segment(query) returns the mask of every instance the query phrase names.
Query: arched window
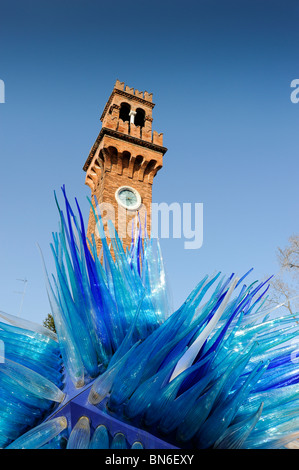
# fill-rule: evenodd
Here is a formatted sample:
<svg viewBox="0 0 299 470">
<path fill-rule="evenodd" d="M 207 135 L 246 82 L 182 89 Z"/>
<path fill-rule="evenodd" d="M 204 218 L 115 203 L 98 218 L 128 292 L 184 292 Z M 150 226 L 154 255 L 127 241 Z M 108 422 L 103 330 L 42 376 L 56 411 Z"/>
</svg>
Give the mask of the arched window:
<svg viewBox="0 0 299 470">
<path fill-rule="evenodd" d="M 124 121 L 130 121 L 130 119 L 129 115 L 131 107 L 130 106 L 128 103 L 121 103 L 119 117 L 121 119 Z"/>
<path fill-rule="evenodd" d="M 143 109 L 139 108 L 137 108 L 134 122 L 136 126 L 144 127 L 145 121 L 145 111 Z"/>
</svg>

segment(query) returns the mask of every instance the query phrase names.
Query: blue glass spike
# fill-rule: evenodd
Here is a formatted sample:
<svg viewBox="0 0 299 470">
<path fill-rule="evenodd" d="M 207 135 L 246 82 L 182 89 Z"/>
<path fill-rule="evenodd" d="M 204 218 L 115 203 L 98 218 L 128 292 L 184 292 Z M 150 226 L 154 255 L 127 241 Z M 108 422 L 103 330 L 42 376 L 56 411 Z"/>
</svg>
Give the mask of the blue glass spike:
<svg viewBox="0 0 299 470">
<path fill-rule="evenodd" d="M 42 375 L 29 368 L 22 365 L 11 360 L 6 357 L 4 363 L 0 363 L 0 369 L 1 373 L 6 375 L 30 392 L 40 398 L 60 403 L 63 399 L 65 395 L 55 384 Z"/>
<path fill-rule="evenodd" d="M 181 339 L 175 346 L 166 356 L 159 367 L 159 369 L 163 368 L 166 365 L 175 357 L 176 357 L 192 343 L 199 330 L 199 327 L 196 327 L 186 334 L 186 336 Z"/>
<path fill-rule="evenodd" d="M 119 374 L 115 377 L 114 382 L 112 386 L 111 393 L 109 399 L 109 408 L 112 410 L 118 407 L 124 403 L 132 394 L 136 389 L 140 382 L 145 368 L 150 356 L 151 352 L 151 348 L 146 351 L 143 355 L 137 350 L 141 347 L 137 348 L 134 357 L 129 357 L 126 366 L 123 370 L 119 371 Z"/>
<path fill-rule="evenodd" d="M 76 223 L 76 220 L 68 200 L 66 196 L 65 189 L 66 188 L 62 187 L 62 191 L 64 196 L 65 202 L 67 219 L 68 223 L 69 243 L 70 251 L 76 275 L 80 284 L 82 283 L 81 280 L 81 275 L 80 266 L 78 258 L 78 247 L 75 240 L 75 237 L 73 229 L 73 223 L 77 224 Z M 83 291 L 83 286 L 81 285 L 82 293 Z"/>
<path fill-rule="evenodd" d="M 235 366 L 238 362 L 238 357 L 232 360 L 220 378 L 216 381 L 213 384 L 194 404 L 186 415 L 184 419 L 180 424 L 177 430 L 177 434 L 176 435 L 178 442 L 186 442 L 190 441 L 200 428 L 209 415 L 215 401 L 219 395 Z"/>
<path fill-rule="evenodd" d="M 262 431 L 258 431 L 257 427 L 261 420 L 257 423 L 256 427 L 246 440 L 242 448 L 246 447 L 247 448 L 256 449 L 263 448 L 261 449 L 279 448 L 280 443 L 287 443 L 292 441 L 294 434 L 298 434 L 299 424 L 299 420 L 298 416 L 295 417 L 284 422 L 276 426 L 271 426 L 266 430 Z"/>
<path fill-rule="evenodd" d="M 135 331 L 136 327 L 136 326 L 144 299 L 145 293 L 144 294 L 141 299 L 135 315 L 132 323 L 129 329 L 120 346 L 112 357 L 109 363 L 109 368 L 110 368 L 122 357 L 127 353 L 132 346 L 133 344 L 133 335 Z"/>
<path fill-rule="evenodd" d="M 236 288 L 240 285 L 247 276 L 252 272 L 254 268 L 251 268 L 241 277 L 236 285 Z"/>
<path fill-rule="evenodd" d="M 246 380 L 242 387 L 226 402 L 219 404 L 201 427 L 197 433 L 197 444 L 199 448 L 209 448 L 222 436 L 232 421 L 241 403 L 244 402 L 251 390 L 264 372 L 268 365 L 267 363 L 263 365 L 260 363 L 255 367 Z M 220 415 L 222 419 L 218 419 Z M 215 429 L 215 423 L 217 424 Z"/>
<path fill-rule="evenodd" d="M 241 305 L 238 305 L 239 299 L 241 299 L 245 290 L 245 286 L 243 286 L 242 290 L 237 298 L 227 310 L 232 312 L 228 319 L 226 321 L 223 326 L 217 334 L 217 331 L 213 339 L 208 343 L 208 347 L 209 346 L 204 353 L 205 354 L 212 350 L 216 350 L 221 341 L 223 340 L 225 335 L 231 324 L 242 308 L 243 301 L 242 303 L 241 301 Z M 201 348 L 204 350 L 205 351 L 205 348 Z M 224 315 L 225 317 L 225 312 Z M 209 344 L 212 343 L 211 345 Z"/>
<path fill-rule="evenodd" d="M 195 371 L 202 367 L 203 364 L 208 361 L 208 358 L 204 358 L 200 363 L 195 364 L 188 369 L 184 371 L 172 380 L 164 381 L 163 385 L 159 394 L 154 394 L 151 403 L 147 406 L 145 418 L 145 423 L 148 425 L 152 425 L 157 422 L 163 417 L 168 404 L 172 403 L 178 395 L 181 385 L 187 377 Z M 183 351 L 180 356 L 176 359 L 178 360 L 181 355 L 182 357 Z"/>
<path fill-rule="evenodd" d="M 210 371 L 201 378 L 191 387 L 182 393 L 181 394 L 179 389 L 177 396 L 174 400 L 167 402 L 165 408 L 161 415 L 159 424 L 159 428 L 163 433 L 167 434 L 172 432 L 182 423 L 186 416 L 190 411 L 196 401 L 211 382 L 215 376 L 215 371 Z"/>
<path fill-rule="evenodd" d="M 95 430 L 92 436 L 92 438 L 90 444 L 90 449 L 109 449 L 109 434 L 106 426 L 102 425 L 99 425 Z"/>
<path fill-rule="evenodd" d="M 246 419 L 234 425 L 229 426 L 228 428 L 215 443 L 213 447 L 220 449 L 240 449 L 253 429 L 260 418 L 263 408 L 263 404 L 262 402 L 257 411 Z"/>
<path fill-rule="evenodd" d="M 78 311 L 75 303 L 72 297 L 67 284 L 67 280 L 64 278 L 57 260 L 54 254 L 56 263 L 56 267 L 58 275 L 60 292 L 60 297 L 63 303 L 62 308 L 63 312 L 68 312 L 68 321 L 71 326 L 76 344 L 85 367 L 91 376 L 96 376 L 98 373 L 98 360 L 91 336 L 91 332 L 88 328 L 88 323 L 83 321 L 81 316 Z M 102 338 L 105 338 L 104 334 Z"/>
<path fill-rule="evenodd" d="M 75 342 L 72 335 L 70 328 L 61 312 L 58 301 L 53 291 L 45 265 L 44 258 L 40 249 L 40 253 L 44 270 L 45 277 L 48 297 L 55 324 L 60 345 L 60 349 L 64 364 L 69 374 L 69 376 L 74 384 L 82 386 L 84 382 L 84 370 L 81 358 L 75 346 Z"/>
<path fill-rule="evenodd" d="M 110 449 L 126 449 L 128 448 L 125 436 L 123 433 L 116 433 L 114 437 L 113 438 Z"/>
<path fill-rule="evenodd" d="M 172 362 L 159 371 L 153 376 L 142 383 L 138 386 L 129 399 L 126 405 L 125 410 L 126 415 L 131 419 L 139 415 L 143 415 L 146 410 L 150 407 L 153 401 L 162 393 L 160 389 L 167 378 L 169 381 L 169 377 L 177 360 L 176 357 Z"/>
<path fill-rule="evenodd" d="M 258 345 L 255 341 L 253 344 L 249 344 L 239 355 L 239 360 L 236 364 L 230 376 L 230 379 L 224 385 L 222 390 L 219 395 L 215 401 L 215 408 L 219 405 L 229 399 L 231 391 L 234 389 L 234 386 L 240 376 L 244 373 L 245 369 L 249 362 L 252 358 L 256 349 L 257 349 Z M 259 364 L 263 363 L 259 360 Z"/>
<path fill-rule="evenodd" d="M 67 449 L 88 449 L 90 441 L 90 423 L 89 418 L 85 416 L 81 416 L 72 430 L 70 434 L 69 438 L 67 442 Z"/>
<path fill-rule="evenodd" d="M 42 449 L 49 449 L 53 450 L 58 449 L 66 449 L 67 443 L 67 438 L 64 434 L 64 432 L 61 433 L 61 434 L 57 436 L 52 439 L 46 444 L 39 448 Z"/>
<path fill-rule="evenodd" d="M 93 382 L 89 395 L 88 399 L 90 403 L 96 405 L 100 403 L 109 393 L 114 383 L 116 377 L 122 369 L 126 367 L 126 362 L 133 354 L 139 343 L 139 342 L 133 345 L 129 351 L 110 367 Z"/>
<path fill-rule="evenodd" d="M 42 342 L 44 339 L 50 338 L 57 343 L 58 339 L 56 334 L 50 330 L 38 324 L 25 319 L 21 318 L 15 316 L 2 311 L 0 311 L 0 318 L 2 318 L 11 325 L 15 326 L 18 329 L 25 334 L 31 334 L 28 332 L 33 332 L 43 336 L 39 337 Z M 57 344 L 56 347 L 60 347 Z"/>
<path fill-rule="evenodd" d="M 142 443 L 138 441 L 136 441 L 132 444 L 131 449 L 144 449 L 144 447 Z"/>
<path fill-rule="evenodd" d="M 25 434 L 17 439 L 12 443 L 5 448 L 7 449 L 38 449 L 44 445 L 64 430 L 67 426 L 67 421 L 65 417 L 61 416 L 45 422 L 36 427 L 29 431 Z"/>
</svg>

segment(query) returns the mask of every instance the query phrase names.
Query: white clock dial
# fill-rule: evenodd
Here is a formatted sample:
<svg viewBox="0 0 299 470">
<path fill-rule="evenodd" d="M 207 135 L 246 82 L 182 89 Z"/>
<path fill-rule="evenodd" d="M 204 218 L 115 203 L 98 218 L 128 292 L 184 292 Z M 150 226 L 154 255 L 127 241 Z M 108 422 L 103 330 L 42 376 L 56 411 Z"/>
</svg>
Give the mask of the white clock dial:
<svg viewBox="0 0 299 470">
<path fill-rule="evenodd" d="M 123 207 L 129 210 L 137 210 L 141 204 L 141 198 L 137 190 L 134 189 L 128 186 L 123 186 L 119 188 L 118 188 L 115 194 L 115 197 L 118 203 Z"/>
</svg>

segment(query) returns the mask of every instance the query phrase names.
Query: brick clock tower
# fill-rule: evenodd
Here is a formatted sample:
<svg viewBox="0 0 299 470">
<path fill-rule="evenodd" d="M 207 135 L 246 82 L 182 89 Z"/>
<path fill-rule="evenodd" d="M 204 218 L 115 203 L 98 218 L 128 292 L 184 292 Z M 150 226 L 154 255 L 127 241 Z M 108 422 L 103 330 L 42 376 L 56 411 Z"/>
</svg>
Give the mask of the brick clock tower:
<svg viewBox="0 0 299 470">
<path fill-rule="evenodd" d="M 93 204 L 95 195 L 99 204 L 104 224 L 105 231 L 108 236 L 107 220 L 112 219 L 125 248 L 131 244 L 132 219 L 138 214 L 143 227 L 146 219 L 147 232 L 150 236 L 151 222 L 152 186 L 154 177 L 163 166 L 163 156 L 167 150 L 163 145 L 163 134 L 152 130 L 152 111 L 155 105 L 152 100 L 152 93 L 142 92 L 124 85 L 118 79 L 101 115 L 102 128 L 90 152 L 83 168 L 86 173 L 85 183 L 90 187 Z M 95 218 L 91 209 L 88 224 L 87 237 L 90 238 L 94 232 L 98 250 L 102 244 L 98 235 Z"/>
</svg>

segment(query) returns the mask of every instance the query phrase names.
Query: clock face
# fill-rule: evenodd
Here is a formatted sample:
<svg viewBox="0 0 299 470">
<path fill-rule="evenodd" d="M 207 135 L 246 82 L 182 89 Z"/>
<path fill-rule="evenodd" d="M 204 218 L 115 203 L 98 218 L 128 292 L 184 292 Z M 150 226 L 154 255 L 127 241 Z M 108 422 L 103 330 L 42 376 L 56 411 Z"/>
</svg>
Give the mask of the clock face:
<svg viewBox="0 0 299 470">
<path fill-rule="evenodd" d="M 118 189 L 115 194 L 116 199 L 119 204 L 123 207 L 129 210 L 134 210 L 138 209 L 141 203 L 141 198 L 137 190 L 127 186 L 124 186 L 119 188 Z"/>
</svg>

